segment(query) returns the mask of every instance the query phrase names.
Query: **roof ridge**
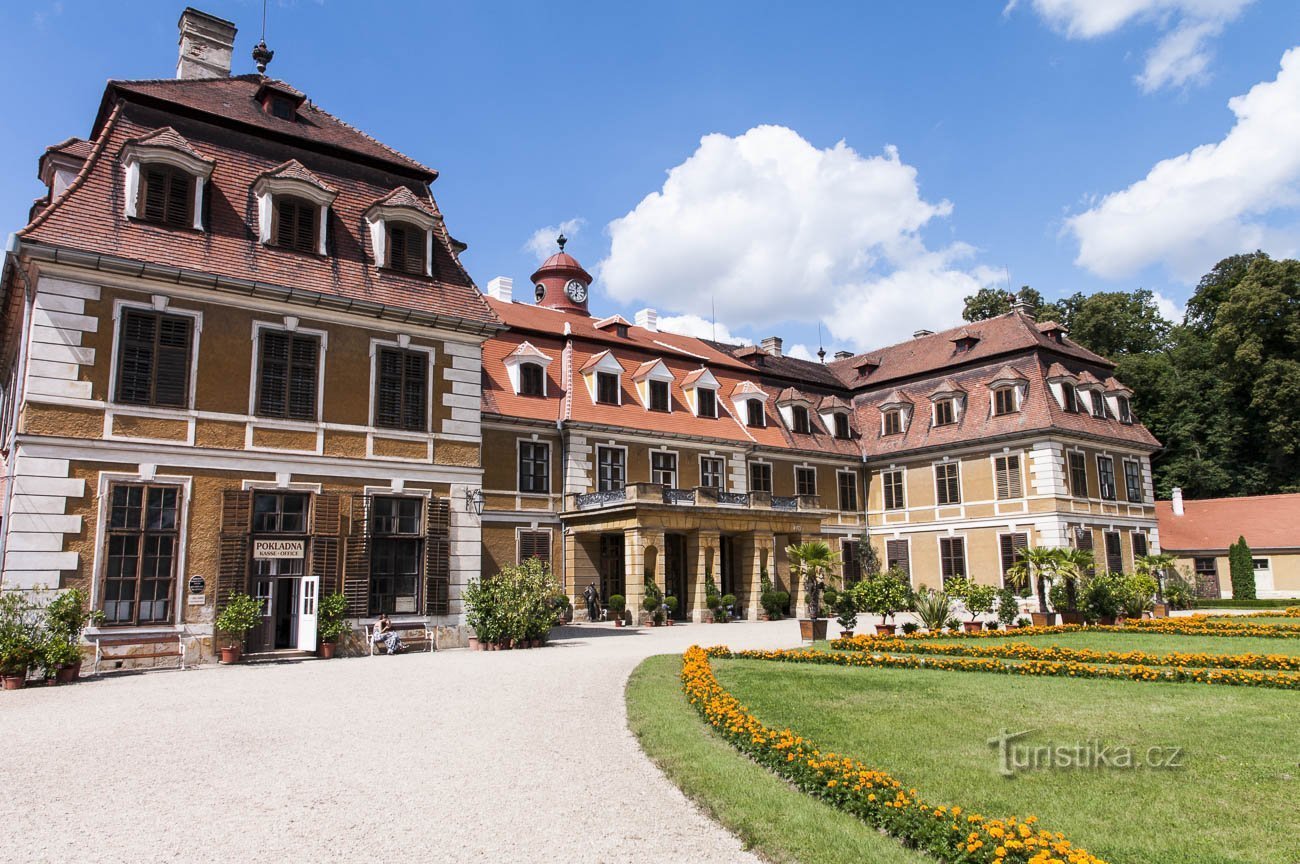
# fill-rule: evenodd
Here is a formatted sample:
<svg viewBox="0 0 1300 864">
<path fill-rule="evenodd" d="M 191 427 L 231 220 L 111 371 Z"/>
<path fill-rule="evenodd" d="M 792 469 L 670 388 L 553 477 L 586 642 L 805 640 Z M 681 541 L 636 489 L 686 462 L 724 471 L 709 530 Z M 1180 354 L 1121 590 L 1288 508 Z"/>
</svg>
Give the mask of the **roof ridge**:
<svg viewBox="0 0 1300 864">
<path fill-rule="evenodd" d="M 120 101 L 114 108 L 108 119 L 104 124 L 92 151 L 83 163 L 77 175 L 60 196 L 51 195 L 49 204 L 45 207 L 18 232 L 19 237 L 25 236 L 45 222 L 63 202 L 69 199 L 73 193 L 83 185 L 93 166 L 97 163 L 102 152 L 106 147 L 111 132 L 120 118 L 122 107 Z"/>
</svg>

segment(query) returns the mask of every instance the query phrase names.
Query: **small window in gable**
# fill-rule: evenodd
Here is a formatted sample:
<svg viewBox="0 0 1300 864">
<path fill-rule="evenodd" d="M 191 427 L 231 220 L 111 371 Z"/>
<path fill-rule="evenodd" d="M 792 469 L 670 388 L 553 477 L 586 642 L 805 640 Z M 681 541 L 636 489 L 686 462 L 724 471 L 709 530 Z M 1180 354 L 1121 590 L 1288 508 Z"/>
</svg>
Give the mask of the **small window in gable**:
<svg viewBox="0 0 1300 864">
<path fill-rule="evenodd" d="M 1061 383 L 1063 410 L 1069 413 L 1079 413 L 1080 409 L 1077 391 L 1074 385 L 1068 382 Z"/>
<path fill-rule="evenodd" d="M 1097 391 L 1092 391 L 1089 395 L 1091 402 L 1092 414 L 1095 418 L 1102 419 L 1107 419 L 1109 415 L 1105 404 L 1105 400 L 1101 392 Z"/>
<path fill-rule="evenodd" d="M 792 431 L 799 434 L 811 434 L 810 416 L 807 407 L 796 405 L 791 408 L 792 427 Z"/>
<path fill-rule="evenodd" d="M 278 119 L 287 120 L 291 120 L 295 119 L 296 113 L 296 109 L 293 103 L 287 98 L 275 96 L 270 98 L 267 102 L 267 109 L 270 114 Z"/>
<path fill-rule="evenodd" d="M 616 374 L 605 372 L 596 372 L 596 402 L 603 404 L 616 405 L 620 403 L 619 394 L 619 379 Z"/>
<path fill-rule="evenodd" d="M 665 412 L 669 411 L 669 386 L 667 381 L 657 380 L 652 379 L 648 381 L 649 401 L 649 409 L 655 411 Z"/>
<path fill-rule="evenodd" d="M 1001 387 L 994 390 L 993 394 L 994 404 L 994 415 L 999 416 L 1018 412 L 1016 387 Z"/>
<path fill-rule="evenodd" d="M 953 399 L 942 399 L 934 402 L 934 426 L 938 427 L 955 423 L 955 413 Z"/>
<path fill-rule="evenodd" d="M 522 363 L 519 367 L 519 389 L 520 395 L 531 396 L 544 396 L 544 388 L 543 384 L 545 372 L 540 363 Z"/>
<path fill-rule="evenodd" d="M 882 435 L 887 436 L 901 434 L 903 430 L 902 425 L 902 412 L 898 409 L 892 409 L 883 412 L 882 419 Z"/>
<path fill-rule="evenodd" d="M 851 436 L 851 432 L 848 414 L 843 413 L 836 413 L 834 416 L 834 434 L 836 438 L 848 440 Z"/>
<path fill-rule="evenodd" d="M 408 223 L 400 222 L 387 222 L 387 236 L 388 268 L 421 276 L 427 272 L 426 256 L 428 235 L 424 229 Z"/>
<path fill-rule="evenodd" d="M 177 227 L 191 227 L 193 223 L 193 177 L 180 169 L 160 164 L 144 166 L 141 174 L 140 197 L 137 207 L 138 217 L 145 221 Z"/>
<path fill-rule="evenodd" d="M 307 253 L 317 252 L 317 233 L 318 215 L 317 206 L 311 202 L 301 198 L 286 195 L 274 197 L 274 225 L 272 235 L 277 246 Z"/>
<path fill-rule="evenodd" d="M 1131 424 L 1134 422 L 1131 408 L 1131 402 L 1127 396 L 1121 395 L 1116 398 L 1120 423 Z"/>
<path fill-rule="evenodd" d="M 698 407 L 698 417 L 713 419 L 718 416 L 717 409 L 717 404 L 716 391 L 709 388 L 699 388 L 696 392 L 696 396 Z"/>
<path fill-rule="evenodd" d="M 754 428 L 763 428 L 765 425 L 765 415 L 763 402 L 758 399 L 750 399 L 746 401 L 747 421 L 748 426 Z"/>
</svg>

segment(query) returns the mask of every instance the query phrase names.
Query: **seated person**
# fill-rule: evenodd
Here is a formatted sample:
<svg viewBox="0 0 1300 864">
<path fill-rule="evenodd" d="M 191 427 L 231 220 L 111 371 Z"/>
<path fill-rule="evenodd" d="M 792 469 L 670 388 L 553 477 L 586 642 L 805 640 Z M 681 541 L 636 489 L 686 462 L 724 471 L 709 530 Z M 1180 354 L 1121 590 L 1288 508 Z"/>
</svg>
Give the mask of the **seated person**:
<svg viewBox="0 0 1300 864">
<path fill-rule="evenodd" d="M 391 622 L 385 613 L 381 613 L 378 620 L 374 626 L 372 640 L 375 645 L 381 643 L 385 645 L 387 654 L 392 655 L 400 653 L 402 649 L 400 637 L 392 628 Z"/>
</svg>

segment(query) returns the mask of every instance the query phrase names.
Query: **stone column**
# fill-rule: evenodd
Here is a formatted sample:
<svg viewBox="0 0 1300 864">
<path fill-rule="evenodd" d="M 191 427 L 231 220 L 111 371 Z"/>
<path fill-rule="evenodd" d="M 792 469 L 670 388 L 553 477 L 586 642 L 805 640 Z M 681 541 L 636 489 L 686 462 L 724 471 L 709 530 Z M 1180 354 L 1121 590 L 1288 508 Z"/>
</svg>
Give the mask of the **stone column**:
<svg viewBox="0 0 1300 864">
<path fill-rule="evenodd" d="M 627 606 L 633 623 L 646 623 L 650 616 L 640 607 L 645 596 L 644 585 L 648 575 L 662 591 L 665 587 L 665 568 L 663 560 L 664 534 L 663 530 L 637 528 L 625 530 L 625 581 Z M 654 554 L 647 554 L 652 547 Z"/>
<path fill-rule="evenodd" d="M 774 536 L 769 533 L 754 532 L 746 538 L 745 563 L 747 589 L 746 594 L 742 601 L 745 605 L 747 612 L 747 620 L 757 621 L 761 612 L 762 572 L 767 568 L 769 579 L 773 576 L 773 556 L 775 541 Z"/>
<path fill-rule="evenodd" d="M 701 530 L 696 533 L 695 544 L 695 554 L 691 559 L 688 577 L 688 593 L 690 597 L 690 620 L 696 623 L 702 623 L 707 616 L 706 599 L 706 583 L 710 570 L 717 571 L 719 563 L 720 534 L 716 531 Z M 713 575 L 716 583 L 718 575 L 715 571 Z"/>
</svg>

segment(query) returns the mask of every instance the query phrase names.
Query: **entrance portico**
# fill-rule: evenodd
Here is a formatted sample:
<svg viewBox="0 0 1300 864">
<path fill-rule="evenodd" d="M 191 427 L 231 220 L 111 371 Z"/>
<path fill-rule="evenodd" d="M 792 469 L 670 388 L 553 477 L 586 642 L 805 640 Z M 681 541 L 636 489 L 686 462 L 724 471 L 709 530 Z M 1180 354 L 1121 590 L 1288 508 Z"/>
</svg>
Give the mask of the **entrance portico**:
<svg viewBox="0 0 1300 864">
<path fill-rule="evenodd" d="M 705 619 L 707 585 L 711 578 L 720 594 L 733 593 L 746 619 L 757 620 L 760 611 L 761 581 L 765 572 L 777 589 L 795 591 L 777 571 L 776 549 L 803 536 L 819 535 L 821 516 L 794 503 L 790 510 L 773 507 L 772 496 L 761 493 L 728 496 L 728 503 L 717 502 L 718 494 L 708 489 L 674 490 L 657 484 L 639 483 L 613 494 L 570 495 L 561 518 L 566 534 L 566 568 L 575 594 L 592 581 L 601 587 L 603 603 L 615 592 L 624 595 L 633 622 L 642 622 L 649 616 L 642 608 L 645 582 L 652 580 L 665 594 L 679 598 L 679 616 L 698 622 Z M 621 544 L 622 560 L 614 560 L 608 552 Z"/>
</svg>

